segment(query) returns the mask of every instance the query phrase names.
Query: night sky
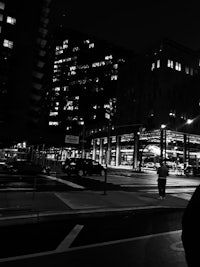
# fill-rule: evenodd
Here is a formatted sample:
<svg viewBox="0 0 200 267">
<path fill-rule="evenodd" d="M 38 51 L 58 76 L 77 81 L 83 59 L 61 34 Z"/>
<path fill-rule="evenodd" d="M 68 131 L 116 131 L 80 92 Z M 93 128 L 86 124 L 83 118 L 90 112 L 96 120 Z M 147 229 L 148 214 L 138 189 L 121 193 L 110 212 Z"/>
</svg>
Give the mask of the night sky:
<svg viewBox="0 0 200 267">
<path fill-rule="evenodd" d="M 57 10 L 55 15 L 57 19 L 53 21 L 59 22 L 60 14 L 66 14 L 63 20 L 63 24 L 73 29 L 89 34 L 91 34 L 99 39 L 105 40 L 137 52 L 141 51 L 164 37 L 169 38 L 195 50 L 200 50 L 200 19 L 198 1 L 195 2 L 189 1 L 185 3 L 185 1 L 138 1 L 108 1 L 85 1 L 54 0 Z"/>
</svg>

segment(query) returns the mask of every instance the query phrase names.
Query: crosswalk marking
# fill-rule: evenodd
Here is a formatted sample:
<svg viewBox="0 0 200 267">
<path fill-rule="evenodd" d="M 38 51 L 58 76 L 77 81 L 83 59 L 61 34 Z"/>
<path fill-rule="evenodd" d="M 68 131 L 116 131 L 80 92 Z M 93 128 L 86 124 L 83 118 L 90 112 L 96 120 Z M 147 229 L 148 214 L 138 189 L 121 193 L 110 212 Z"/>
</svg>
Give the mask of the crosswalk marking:
<svg viewBox="0 0 200 267">
<path fill-rule="evenodd" d="M 85 187 L 79 185 L 65 180 L 55 177 L 46 175 L 41 175 L 41 177 L 43 177 L 56 181 L 67 185 L 74 188 L 79 189 L 85 189 Z"/>
<path fill-rule="evenodd" d="M 84 226 L 82 225 L 77 225 L 79 224 L 75 225 L 73 229 L 71 231 L 65 238 L 58 246 L 56 249 L 56 252 L 63 252 L 68 249 L 73 242 L 76 238 Z"/>
</svg>

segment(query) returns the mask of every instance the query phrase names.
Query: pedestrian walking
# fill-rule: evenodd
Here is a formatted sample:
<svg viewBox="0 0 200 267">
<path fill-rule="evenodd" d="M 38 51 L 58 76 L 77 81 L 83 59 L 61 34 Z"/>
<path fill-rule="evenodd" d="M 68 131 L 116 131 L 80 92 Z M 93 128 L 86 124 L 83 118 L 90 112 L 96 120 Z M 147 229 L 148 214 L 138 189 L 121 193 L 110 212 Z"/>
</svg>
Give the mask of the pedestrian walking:
<svg viewBox="0 0 200 267">
<path fill-rule="evenodd" d="M 165 196 L 166 182 L 168 174 L 168 169 L 164 163 L 162 162 L 161 161 L 160 166 L 157 171 L 158 177 L 158 181 L 157 179 L 158 184 L 159 198 L 161 199 L 165 199 Z"/>
<path fill-rule="evenodd" d="M 199 248 L 200 234 L 200 216 L 199 212 L 200 208 L 200 185 L 198 185 L 187 205 L 182 217 L 182 232 L 181 236 L 183 247 L 184 247 L 185 255 L 186 262 L 188 267 L 199 267 L 200 265 L 199 252 L 200 252 Z"/>
</svg>

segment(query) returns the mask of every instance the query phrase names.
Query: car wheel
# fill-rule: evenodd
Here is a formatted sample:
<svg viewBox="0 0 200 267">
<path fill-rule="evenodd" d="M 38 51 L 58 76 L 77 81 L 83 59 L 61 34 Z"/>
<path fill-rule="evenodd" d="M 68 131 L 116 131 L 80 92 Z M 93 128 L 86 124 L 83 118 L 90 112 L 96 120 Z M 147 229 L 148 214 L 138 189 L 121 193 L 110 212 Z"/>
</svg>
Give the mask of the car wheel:
<svg viewBox="0 0 200 267">
<path fill-rule="evenodd" d="M 101 176 L 105 176 L 105 170 L 101 170 L 100 174 Z"/>
<path fill-rule="evenodd" d="M 84 172 L 81 168 L 79 171 L 78 169 L 78 176 L 81 176 L 81 178 L 84 174 Z"/>
</svg>

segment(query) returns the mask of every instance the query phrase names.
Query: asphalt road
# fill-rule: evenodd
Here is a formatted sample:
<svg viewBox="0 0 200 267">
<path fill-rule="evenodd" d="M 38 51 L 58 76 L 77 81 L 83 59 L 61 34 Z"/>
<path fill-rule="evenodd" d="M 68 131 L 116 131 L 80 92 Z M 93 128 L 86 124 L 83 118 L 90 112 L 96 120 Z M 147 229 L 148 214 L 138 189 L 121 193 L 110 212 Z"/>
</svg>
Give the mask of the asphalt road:
<svg viewBox="0 0 200 267">
<path fill-rule="evenodd" d="M 130 214 L 126 216 L 111 216 L 104 218 L 95 218 L 89 219 L 61 221 L 22 225 L 6 226 L 0 228 L 1 243 L 0 258 L 3 258 L 22 255 L 56 250 L 65 239 L 65 249 L 70 248 L 83 247 L 87 245 L 91 245 L 114 241 L 116 241 L 139 237 L 143 237 L 149 235 L 155 235 L 172 231 L 181 230 L 181 218 L 184 211 L 178 210 L 157 210 L 152 213 L 147 212 Z"/>
</svg>

